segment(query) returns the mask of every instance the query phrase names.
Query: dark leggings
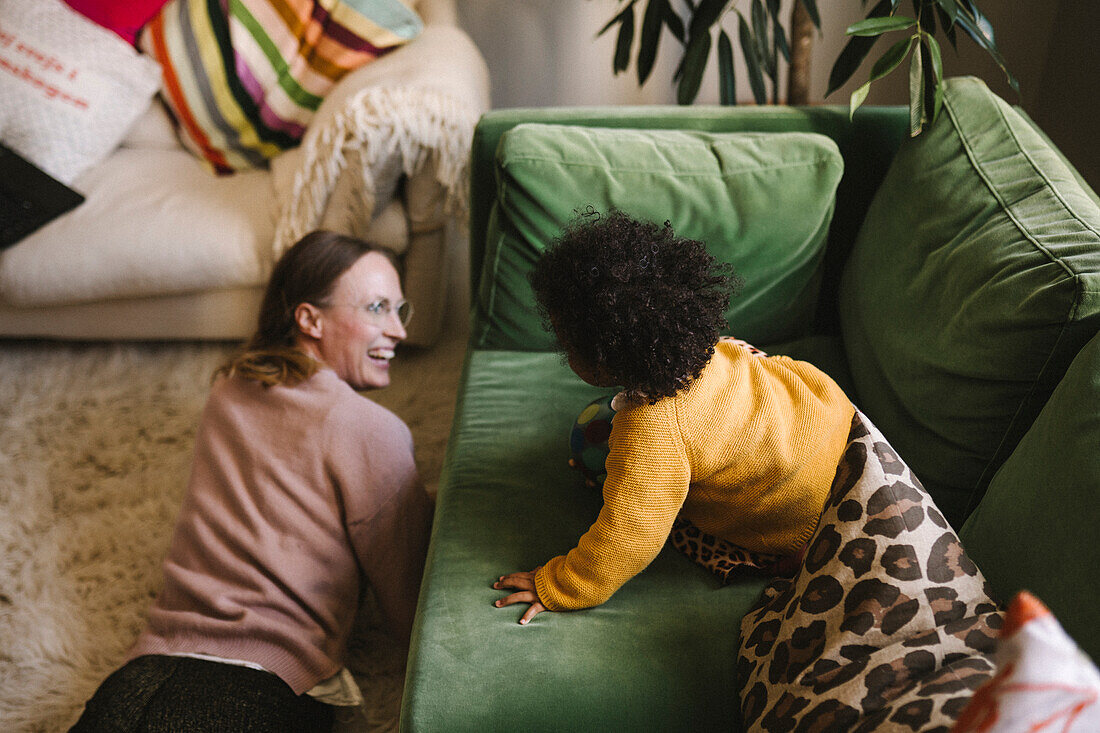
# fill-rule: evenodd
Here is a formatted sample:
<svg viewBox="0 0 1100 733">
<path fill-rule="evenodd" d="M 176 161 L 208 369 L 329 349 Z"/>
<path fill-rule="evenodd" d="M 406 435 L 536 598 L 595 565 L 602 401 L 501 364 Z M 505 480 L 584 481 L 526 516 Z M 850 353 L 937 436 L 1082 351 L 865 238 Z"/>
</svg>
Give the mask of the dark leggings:
<svg viewBox="0 0 1100 733">
<path fill-rule="evenodd" d="M 192 658 L 154 655 L 135 658 L 109 676 L 86 704 L 84 713 L 70 732 L 203 732 L 218 731 L 235 732 L 299 731 L 313 733 L 330 731 L 333 723 L 333 708 L 306 695 L 296 695 L 286 683 L 273 674 L 240 666 Z"/>
</svg>

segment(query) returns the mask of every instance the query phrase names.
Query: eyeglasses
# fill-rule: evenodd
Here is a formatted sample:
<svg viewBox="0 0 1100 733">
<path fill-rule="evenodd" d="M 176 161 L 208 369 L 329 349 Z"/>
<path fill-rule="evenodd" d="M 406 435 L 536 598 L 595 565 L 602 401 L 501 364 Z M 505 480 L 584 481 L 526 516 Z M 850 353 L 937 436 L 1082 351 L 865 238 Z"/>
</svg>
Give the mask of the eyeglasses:
<svg viewBox="0 0 1100 733">
<path fill-rule="evenodd" d="M 327 307 L 347 307 L 356 309 L 377 325 L 384 325 L 392 314 L 396 313 L 397 318 L 403 328 L 407 326 L 413 314 L 413 305 L 406 300 L 399 301 L 395 304 L 385 297 L 365 304 L 331 304 Z"/>
</svg>

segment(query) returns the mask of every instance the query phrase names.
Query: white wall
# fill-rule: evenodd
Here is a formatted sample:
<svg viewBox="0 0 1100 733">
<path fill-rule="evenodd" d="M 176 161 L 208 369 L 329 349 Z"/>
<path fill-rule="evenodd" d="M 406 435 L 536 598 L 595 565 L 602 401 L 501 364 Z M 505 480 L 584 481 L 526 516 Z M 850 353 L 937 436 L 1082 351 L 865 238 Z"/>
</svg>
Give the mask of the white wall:
<svg viewBox="0 0 1100 733">
<path fill-rule="evenodd" d="M 612 75 L 616 28 L 597 39 L 596 32 L 615 14 L 620 4 L 613 0 L 459 0 L 459 20 L 486 56 L 492 78 L 493 107 L 647 104 L 675 104 L 672 74 L 680 55 L 679 42 L 666 31 L 662 38 L 657 65 L 645 86 L 639 89 L 633 64 L 624 74 Z M 1092 143 L 1100 106 L 1100 52 L 1094 39 L 1100 24 L 1100 3 L 1090 0 L 980 0 L 979 4 L 994 26 L 999 46 L 1022 88 L 1018 99 L 990 57 L 960 32 L 958 53 L 943 40 L 945 73 L 980 75 L 1002 97 L 1021 106 L 1041 125 L 1096 189 L 1100 187 L 1100 148 Z M 851 81 L 827 99 L 823 99 L 831 67 L 847 40 L 843 28 L 863 17 L 865 10 L 858 0 L 818 0 L 823 16 L 821 33 L 815 37 L 811 73 L 811 101 L 846 105 L 851 92 L 867 78 L 872 61 L 888 47 L 889 40 L 879 40 L 868 60 Z M 873 85 L 868 104 L 904 104 L 907 100 L 907 75 L 903 68 Z M 696 103 L 715 104 L 718 100 L 714 51 Z M 738 64 L 738 98 L 744 102 L 752 100 L 742 63 Z M 736 39 L 736 15 L 730 12 L 723 24 Z M 783 0 L 782 11 L 787 18 L 793 0 Z M 737 0 L 732 8 L 749 7 L 749 0 Z"/>
<path fill-rule="evenodd" d="M 459 0 L 459 20 L 486 57 L 490 71 L 493 107 L 509 107 L 640 104 L 668 103 L 674 100 L 661 85 L 651 83 L 640 89 L 633 71 L 616 77 L 611 73 L 615 40 L 613 31 L 597 39 L 597 32 L 615 13 L 615 3 L 608 0 Z M 675 63 L 670 54 L 660 54 L 658 64 Z M 669 47 L 678 42 L 669 36 Z M 661 69 L 656 69 L 653 76 L 661 76 Z M 671 78 L 671 71 L 665 71 L 665 78 Z"/>
</svg>

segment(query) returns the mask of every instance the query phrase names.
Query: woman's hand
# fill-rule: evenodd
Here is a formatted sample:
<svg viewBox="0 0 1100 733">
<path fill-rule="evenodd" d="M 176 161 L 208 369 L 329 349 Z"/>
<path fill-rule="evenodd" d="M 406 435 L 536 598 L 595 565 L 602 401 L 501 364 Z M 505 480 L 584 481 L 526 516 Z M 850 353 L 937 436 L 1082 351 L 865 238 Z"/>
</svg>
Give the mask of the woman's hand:
<svg viewBox="0 0 1100 733">
<path fill-rule="evenodd" d="M 499 590 L 511 589 L 516 591 L 494 602 L 494 606 L 499 608 L 518 603 L 530 603 L 529 607 L 519 621 L 520 625 L 525 625 L 540 612 L 547 610 L 538 597 L 535 585 L 535 574 L 539 568 L 532 571 L 512 573 L 501 577 L 494 583 L 492 587 Z"/>
</svg>

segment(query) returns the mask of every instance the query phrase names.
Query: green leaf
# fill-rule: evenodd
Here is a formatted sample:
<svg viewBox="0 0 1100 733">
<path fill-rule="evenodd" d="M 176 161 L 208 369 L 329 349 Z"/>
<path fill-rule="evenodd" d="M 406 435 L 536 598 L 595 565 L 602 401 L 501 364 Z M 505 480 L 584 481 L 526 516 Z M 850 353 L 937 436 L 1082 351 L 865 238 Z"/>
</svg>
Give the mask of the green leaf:
<svg viewBox="0 0 1100 733">
<path fill-rule="evenodd" d="M 921 29 L 931 35 L 935 35 L 937 31 L 936 15 L 930 6 L 925 13 L 917 15 L 924 22 L 920 24 Z"/>
<path fill-rule="evenodd" d="M 650 76 L 656 60 L 661 35 L 663 14 L 668 4 L 668 0 L 649 0 L 643 18 L 637 62 L 637 72 L 639 86 L 643 85 Z"/>
<path fill-rule="evenodd" d="M 756 104 L 765 104 L 767 100 L 760 60 L 757 55 L 756 46 L 748 23 L 742 14 L 738 10 L 739 24 L 739 40 L 746 63 L 750 84 Z"/>
<path fill-rule="evenodd" d="M 850 25 L 846 30 L 846 34 L 856 36 L 876 36 L 888 32 L 907 29 L 916 25 L 916 19 L 905 16 L 891 16 L 882 18 L 869 18 Z"/>
<path fill-rule="evenodd" d="M 724 105 L 736 105 L 736 82 L 732 43 L 724 29 L 719 32 L 718 49 L 718 59 L 720 102 Z"/>
<path fill-rule="evenodd" d="M 959 13 L 956 19 L 956 24 L 980 46 L 988 52 L 1005 74 L 1010 87 L 1019 95 L 1019 84 L 1015 77 L 1008 70 L 1004 59 L 997 48 L 994 40 L 992 27 L 988 20 L 977 9 L 972 0 L 960 0 Z"/>
<path fill-rule="evenodd" d="M 935 92 L 938 87 L 939 79 L 932 54 L 927 43 L 922 50 L 923 97 L 924 113 L 924 121 L 922 125 L 922 130 L 927 127 L 935 119 Z M 940 70 L 942 74 L 942 64 Z"/>
<path fill-rule="evenodd" d="M 629 64 L 631 47 L 633 42 L 634 34 L 634 20 L 633 5 L 628 8 L 629 12 L 624 15 L 617 40 L 616 49 L 613 64 L 613 70 L 616 75 L 626 69 Z"/>
<path fill-rule="evenodd" d="M 826 97 L 833 93 L 848 81 L 861 65 L 878 39 L 878 36 L 866 37 L 857 37 L 850 39 L 837 58 L 830 72 Z M 889 13 L 891 0 L 880 0 L 870 12 L 868 17 L 881 17 Z"/>
<path fill-rule="evenodd" d="M 621 23 L 627 13 L 632 13 L 633 6 L 633 2 L 625 7 L 603 26 L 597 33 L 597 37 L 601 36 L 617 23 Z"/>
<path fill-rule="evenodd" d="M 801 0 L 802 4 L 806 10 L 812 22 L 816 28 L 820 29 L 821 25 L 821 21 L 820 14 L 817 7 L 816 0 Z"/>
<path fill-rule="evenodd" d="M 870 89 L 871 83 L 869 80 L 859 87 L 851 94 L 849 106 L 850 108 L 850 119 L 854 118 L 854 113 L 858 108 L 866 99 Z"/>
<path fill-rule="evenodd" d="M 898 67 L 908 54 L 915 40 L 912 36 L 894 44 L 875 62 L 870 73 L 869 82 L 875 81 L 884 77 Z"/>
<path fill-rule="evenodd" d="M 950 21 L 950 25 L 954 23 L 958 14 L 958 5 L 956 0 L 936 0 L 938 7 Z M 945 29 L 947 26 L 945 23 Z"/>
<path fill-rule="evenodd" d="M 701 0 L 694 12 L 691 19 L 688 34 L 690 43 L 692 39 L 704 33 L 709 33 L 710 28 L 717 22 L 728 1 L 729 0 Z"/>
<path fill-rule="evenodd" d="M 937 84 L 942 80 L 943 76 L 942 54 L 940 46 L 934 37 L 929 34 L 923 34 L 923 39 L 928 47 L 929 53 L 934 74 L 934 79 Z"/>
<path fill-rule="evenodd" d="M 957 51 L 957 38 L 956 27 L 954 21 L 946 15 L 942 8 L 936 6 L 936 13 L 939 18 L 941 24 L 944 28 L 944 32 L 948 40 Z"/>
<path fill-rule="evenodd" d="M 709 54 L 711 26 L 717 22 L 728 0 L 700 0 L 697 5 L 691 8 L 691 1 L 687 0 L 688 4 L 691 9 L 691 15 L 685 41 L 686 49 L 674 75 L 673 79 L 683 82 L 684 72 L 688 62 L 688 55 L 693 44 L 696 44 L 696 54 L 700 44 L 705 42 L 698 40 L 706 35 L 707 54 Z M 692 101 L 696 95 L 698 88 L 697 83 L 695 92 L 690 95 Z M 682 95 L 678 87 L 678 99 Z M 689 82 L 688 88 L 692 87 Z"/>
<path fill-rule="evenodd" d="M 964 8 L 969 12 L 969 16 L 973 19 L 976 25 L 980 28 L 982 33 L 987 37 L 991 44 L 995 45 L 994 31 L 991 22 L 981 12 L 973 0 L 961 0 L 964 4 Z"/>
<path fill-rule="evenodd" d="M 926 121 L 924 98 L 924 76 L 921 55 L 921 46 L 919 42 L 915 47 L 910 63 L 909 86 L 910 128 L 910 136 L 914 137 L 920 133 Z"/>
<path fill-rule="evenodd" d="M 850 118 L 865 100 L 869 92 L 872 83 L 886 76 L 899 66 L 908 54 L 910 49 L 914 42 L 914 38 L 910 37 L 897 42 L 886 51 L 873 65 L 869 79 L 852 94 L 850 100 Z"/>
<path fill-rule="evenodd" d="M 679 15 L 675 12 L 667 2 L 665 2 L 665 7 L 664 22 L 671 32 L 681 43 L 685 43 L 685 28 L 682 20 Z"/>
<path fill-rule="evenodd" d="M 790 49 L 787 38 L 785 29 L 778 18 L 773 18 L 773 36 L 777 46 L 785 61 L 789 64 L 791 55 Z"/>
<path fill-rule="evenodd" d="M 841 51 L 831 70 L 826 93 L 826 98 L 846 83 L 860 66 L 877 40 L 877 37 L 852 37 Z"/>
<path fill-rule="evenodd" d="M 691 104 L 697 96 L 711 47 L 711 37 L 709 33 L 703 33 L 692 38 L 687 47 L 681 67 L 682 71 L 677 90 L 677 102 L 682 105 Z"/>
<path fill-rule="evenodd" d="M 751 10 L 752 27 L 756 56 L 762 62 L 764 71 L 769 77 L 774 77 L 776 70 L 772 62 L 771 55 L 768 51 L 767 42 L 768 36 L 766 16 L 762 0 L 753 0 Z"/>
</svg>

